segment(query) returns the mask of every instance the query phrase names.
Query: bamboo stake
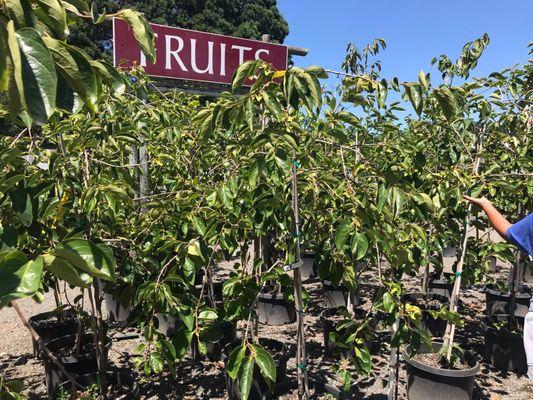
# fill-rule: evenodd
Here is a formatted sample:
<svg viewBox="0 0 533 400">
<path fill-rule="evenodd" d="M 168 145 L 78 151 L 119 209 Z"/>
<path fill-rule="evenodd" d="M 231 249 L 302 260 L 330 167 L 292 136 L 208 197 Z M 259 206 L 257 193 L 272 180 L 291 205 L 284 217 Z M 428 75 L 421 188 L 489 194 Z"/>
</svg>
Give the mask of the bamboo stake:
<svg viewBox="0 0 533 400">
<path fill-rule="evenodd" d="M 450 299 L 450 303 L 449 310 L 453 312 L 457 312 L 462 275 L 465 257 L 466 256 L 468 232 L 471 220 L 471 216 L 472 204 L 470 203 L 467 210 L 467 215 L 465 219 L 463 235 L 461 243 L 460 256 L 456 270 L 456 280 L 455 280 Z M 443 339 L 443 347 L 447 350 L 446 357 L 448 363 L 450 362 L 453 342 L 455 333 L 455 323 L 451 323 L 448 321 Z M 478 175 L 479 168 L 481 160 L 480 152 L 482 148 L 482 140 L 483 130 L 478 138 L 477 149 L 476 148 L 478 154 L 474 162 L 473 171 L 474 175 Z"/>
<path fill-rule="evenodd" d="M 295 305 L 297 313 L 297 349 L 296 358 L 298 385 L 298 399 L 308 400 L 309 396 L 307 369 L 307 359 L 305 345 L 305 329 L 303 309 L 301 274 L 299 268 L 295 268 L 293 278 L 295 301 Z M 296 241 L 295 252 L 295 262 L 299 263 L 301 260 L 299 220 L 298 197 L 297 188 L 297 161 L 293 155 L 291 171 L 292 187 L 292 206 L 294 217 L 294 233 Z"/>
<path fill-rule="evenodd" d="M 513 328 L 515 324 L 516 302 L 516 296 L 518 281 L 518 269 L 520 262 L 521 257 L 521 253 L 519 249 L 516 250 L 515 261 L 512 270 L 512 278 L 510 282 L 510 329 L 514 329 Z M 518 211 L 519 219 L 522 218 L 522 213 L 521 204 L 518 204 Z"/>
</svg>

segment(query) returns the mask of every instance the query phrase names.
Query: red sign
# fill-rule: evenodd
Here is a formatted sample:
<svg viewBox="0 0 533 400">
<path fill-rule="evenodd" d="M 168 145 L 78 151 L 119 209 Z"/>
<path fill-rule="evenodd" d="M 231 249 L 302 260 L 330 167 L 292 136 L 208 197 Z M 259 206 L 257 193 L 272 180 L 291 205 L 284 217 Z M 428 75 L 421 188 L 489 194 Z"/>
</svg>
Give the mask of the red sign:
<svg viewBox="0 0 533 400">
<path fill-rule="evenodd" d="M 155 37 L 156 60 L 154 64 L 150 63 L 141 51 L 135 40 L 133 32 L 127 23 L 115 17 L 113 21 L 114 67 L 130 68 L 134 65 L 142 65 L 149 76 L 226 84 L 231 83 L 233 74 L 239 65 L 248 60 L 262 59 L 270 63 L 278 70 L 287 70 L 287 46 L 191 30 L 151 24 Z"/>
</svg>

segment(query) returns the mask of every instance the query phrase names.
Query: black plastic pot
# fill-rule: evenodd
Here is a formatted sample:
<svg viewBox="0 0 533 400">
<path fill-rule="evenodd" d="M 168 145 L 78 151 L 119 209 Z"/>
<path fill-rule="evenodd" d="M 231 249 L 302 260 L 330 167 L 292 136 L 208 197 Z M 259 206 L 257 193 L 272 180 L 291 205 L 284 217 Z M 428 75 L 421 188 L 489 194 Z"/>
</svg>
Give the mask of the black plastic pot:
<svg viewBox="0 0 533 400">
<path fill-rule="evenodd" d="M 126 305 L 122 304 L 120 300 L 116 297 L 114 293 L 106 292 L 104 291 L 103 297 L 105 306 L 107 313 L 106 317 L 109 321 L 118 322 L 123 322 L 127 321 L 132 311 L 131 305 Z"/>
<path fill-rule="evenodd" d="M 527 262 L 523 262 L 519 263 L 518 270 L 518 277 L 520 282 L 524 282 L 531 283 L 533 282 L 533 262 L 529 261 L 525 261 Z"/>
<path fill-rule="evenodd" d="M 167 337 L 172 337 L 178 330 L 182 323 L 180 319 L 169 314 L 157 313 L 155 316 L 158 322 L 157 330 Z"/>
<path fill-rule="evenodd" d="M 284 298 L 283 294 L 275 291 L 267 291 L 269 292 L 260 293 L 257 304 L 258 319 L 260 323 L 268 325 L 277 326 L 294 323 L 296 320 L 296 312 L 294 303 L 290 302 Z"/>
<path fill-rule="evenodd" d="M 206 343 L 206 353 L 205 357 L 211 361 L 218 361 L 222 359 L 222 351 L 227 344 L 232 343 L 237 339 L 236 325 L 234 321 L 222 321 L 218 323 L 219 330 L 220 329 L 223 335 L 222 339 L 215 343 Z M 198 346 L 198 342 L 195 336 L 191 344 L 191 357 L 196 361 L 200 361 L 205 358 L 199 351 Z"/>
<path fill-rule="evenodd" d="M 111 386 L 117 387 L 118 386 L 122 387 L 121 394 L 117 397 L 112 397 L 115 399 L 126 399 L 130 400 L 139 398 L 139 386 L 133 377 L 127 373 L 108 371 L 106 374 L 106 383 Z M 83 390 L 89 388 L 91 385 L 98 384 L 100 379 L 99 374 L 95 373 L 75 377 L 78 384 L 82 386 Z M 51 399 L 55 399 L 63 393 L 69 394 L 74 391 L 70 381 L 64 381 L 57 389 Z"/>
<path fill-rule="evenodd" d="M 431 315 L 427 306 L 424 302 L 425 297 L 423 293 L 410 293 L 403 296 L 402 300 L 412 305 L 418 306 L 422 311 L 422 325 L 429 334 L 434 337 L 442 337 L 444 334 L 446 329 L 447 321 L 440 318 L 434 319 Z M 442 307 L 446 307 L 449 302 L 449 298 L 440 295 L 432 294 L 428 294 L 427 301 L 435 301 L 439 303 L 440 307 L 433 304 L 430 310 L 437 311 Z"/>
<path fill-rule="evenodd" d="M 486 307 L 485 314 L 489 316 L 497 314 L 511 314 L 511 297 L 510 293 L 497 290 L 494 285 L 486 285 L 483 290 L 484 290 L 486 297 Z M 524 286 L 520 286 L 517 291 L 516 296 L 516 302 L 515 315 L 522 317 L 525 317 L 528 311 L 530 302 L 532 295 L 530 289 Z"/>
<path fill-rule="evenodd" d="M 340 285 L 335 287 L 330 281 L 325 280 L 322 282 L 323 286 L 324 304 L 325 308 L 348 307 L 348 299 L 351 298 L 352 307 L 359 304 L 359 299 L 356 293 L 350 292 L 350 289 L 345 286 Z"/>
<path fill-rule="evenodd" d="M 470 353 L 465 353 L 465 360 L 471 368 L 463 370 L 456 370 L 433 367 L 421 363 L 409 356 L 411 349 L 409 345 L 404 348 L 403 354 L 403 358 L 406 364 L 407 376 L 407 392 L 409 400 L 470 400 L 472 397 L 476 375 L 480 369 L 480 365 Z M 423 345 L 420 349 L 418 353 L 438 352 L 442 346 L 442 343 L 432 342 L 432 350 Z"/>
<path fill-rule="evenodd" d="M 318 272 L 315 261 L 315 253 L 304 253 L 301 257 L 303 264 L 300 268 L 301 279 L 303 283 L 304 282 L 308 281 L 318 276 Z"/>
<path fill-rule="evenodd" d="M 446 297 L 450 299 L 453 288 L 453 282 L 450 282 L 446 279 L 439 279 L 430 277 L 428 283 L 428 294 L 433 294 Z"/>
<path fill-rule="evenodd" d="M 259 338 L 259 344 L 267 349 L 272 356 L 274 360 L 276 368 L 276 386 L 274 392 L 271 391 L 261 374 L 257 365 L 254 366 L 253 379 L 248 400 L 268 400 L 276 398 L 276 389 L 278 385 L 286 380 L 286 365 L 289 357 L 287 353 L 286 345 L 279 341 L 272 339 L 267 339 Z M 237 378 L 234 382 L 226 373 L 225 377 L 228 396 L 229 400 L 240 400 L 239 383 Z M 226 363 L 233 349 L 241 344 L 240 339 L 225 346 L 223 352 L 223 360 Z"/>
<path fill-rule="evenodd" d="M 507 330 L 508 325 L 500 328 L 494 325 L 504 322 L 510 323 L 511 315 L 499 314 L 483 318 L 481 326 L 484 334 L 485 346 L 485 357 L 490 364 L 497 368 L 518 373 L 527 373 L 527 363 L 522 334 Z M 523 327 L 524 321 L 524 317 L 516 317 L 516 321 L 519 326 Z"/>
<path fill-rule="evenodd" d="M 43 340 L 45 343 L 55 339 L 66 335 L 75 334 L 78 332 L 79 323 L 74 312 L 70 310 L 63 310 L 58 313 L 54 312 L 47 312 L 35 315 L 29 318 L 28 322 Z M 40 350 L 37 342 L 32 338 L 34 357 L 40 357 Z M 56 318 L 60 315 L 60 319 Z"/>
<path fill-rule="evenodd" d="M 93 346 L 89 346 L 94 342 L 94 334 L 86 333 L 81 336 L 80 345 L 81 350 L 79 355 L 71 355 L 65 356 L 61 355 L 61 351 L 65 349 L 72 349 L 75 345 L 77 335 L 69 335 L 58 338 L 46 343 L 48 348 L 62 364 L 68 373 L 78 376 L 95 373 L 98 371 L 98 367 L 96 353 Z M 54 391 L 67 379 L 56 365 L 48 359 L 44 361 L 47 390 L 49 395 L 53 395 Z M 111 339 L 106 336 L 105 357 L 107 360 L 107 353 L 111 345 Z"/>
<path fill-rule="evenodd" d="M 341 309 L 337 308 L 330 308 L 320 312 L 320 319 L 323 328 L 324 350 L 324 354 L 328 356 L 332 356 L 336 353 L 340 353 L 344 358 L 353 358 L 353 347 L 348 349 L 346 348 L 338 348 L 330 339 L 330 333 L 336 333 L 342 336 L 346 333 L 345 329 L 341 329 L 337 330 L 337 325 L 341 320 L 335 320 L 334 316 L 338 315 Z M 371 353 L 372 351 L 372 343 L 364 341 L 364 344 Z M 360 310 L 358 310 L 356 317 L 364 318 L 364 313 Z"/>
</svg>

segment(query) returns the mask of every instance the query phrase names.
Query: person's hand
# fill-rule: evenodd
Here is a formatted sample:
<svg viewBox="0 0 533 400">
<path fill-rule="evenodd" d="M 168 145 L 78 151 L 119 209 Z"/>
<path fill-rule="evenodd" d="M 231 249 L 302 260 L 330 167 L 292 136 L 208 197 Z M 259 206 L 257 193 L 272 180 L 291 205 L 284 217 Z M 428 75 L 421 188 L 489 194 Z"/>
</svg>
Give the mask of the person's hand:
<svg viewBox="0 0 533 400">
<path fill-rule="evenodd" d="M 486 198 L 485 197 L 479 198 L 472 197 L 467 195 L 463 195 L 463 198 L 475 205 L 479 206 L 483 208 L 484 205 L 490 204 L 490 201 Z"/>
</svg>

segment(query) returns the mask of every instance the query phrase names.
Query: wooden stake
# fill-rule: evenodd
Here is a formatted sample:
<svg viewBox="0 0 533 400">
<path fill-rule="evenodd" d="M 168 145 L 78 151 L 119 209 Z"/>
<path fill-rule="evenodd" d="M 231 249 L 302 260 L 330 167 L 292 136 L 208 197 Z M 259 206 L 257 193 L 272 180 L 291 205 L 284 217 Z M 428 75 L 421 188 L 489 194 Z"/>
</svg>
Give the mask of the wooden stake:
<svg viewBox="0 0 533 400">
<path fill-rule="evenodd" d="M 467 210 L 467 214 L 464 225 L 464 230 L 462 240 L 461 242 L 460 255 L 456 270 L 456 280 L 455 280 L 450 299 L 450 303 L 449 310 L 453 312 L 457 312 L 463 267 L 466 255 L 468 232 L 471 220 L 471 216 L 472 204 L 470 203 Z M 447 350 L 446 358 L 449 364 L 451 356 L 456 324 L 448 321 L 443 339 L 443 347 Z M 476 144 L 477 156 L 474 162 L 473 171 L 474 175 L 478 174 L 481 158 L 479 154 L 482 147 L 482 137 L 484 132 L 484 128 L 480 133 Z"/>
<path fill-rule="evenodd" d="M 293 269 L 293 279 L 295 299 L 295 305 L 297 313 L 297 349 L 296 358 L 298 386 L 298 398 L 305 400 L 309 399 L 309 394 L 307 370 L 307 359 L 305 345 L 305 329 L 303 307 L 301 278 L 300 268 Z M 297 187 L 297 162 L 293 154 L 291 173 L 292 183 L 292 206 L 294 217 L 294 233 L 296 241 L 295 252 L 295 262 L 300 262 L 301 258 L 300 241 L 298 198 Z"/>
</svg>

